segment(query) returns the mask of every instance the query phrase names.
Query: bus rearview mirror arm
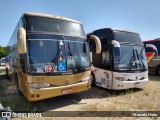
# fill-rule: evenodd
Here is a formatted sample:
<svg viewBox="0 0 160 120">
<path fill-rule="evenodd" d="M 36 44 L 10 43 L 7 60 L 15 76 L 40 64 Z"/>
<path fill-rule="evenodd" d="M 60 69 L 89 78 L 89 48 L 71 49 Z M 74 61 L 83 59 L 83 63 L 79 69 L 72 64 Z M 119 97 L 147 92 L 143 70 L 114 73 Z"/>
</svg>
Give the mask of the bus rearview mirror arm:
<svg viewBox="0 0 160 120">
<path fill-rule="evenodd" d="M 96 36 L 94 35 L 90 35 L 89 37 L 90 39 L 95 41 L 96 47 L 96 53 L 99 54 L 101 53 L 101 43 L 100 39 Z"/>
<path fill-rule="evenodd" d="M 17 39 L 18 49 L 18 53 L 21 54 L 26 54 L 26 32 L 24 28 L 20 27 L 17 34 Z"/>
<path fill-rule="evenodd" d="M 118 41 L 114 40 L 112 40 L 112 44 L 114 47 L 114 51 L 116 54 L 116 55 L 120 56 L 121 55 L 120 48 L 120 43 Z"/>
<path fill-rule="evenodd" d="M 114 40 L 112 40 L 112 45 L 113 43 L 114 47 L 119 47 L 120 49 L 120 45 L 118 41 Z"/>
</svg>

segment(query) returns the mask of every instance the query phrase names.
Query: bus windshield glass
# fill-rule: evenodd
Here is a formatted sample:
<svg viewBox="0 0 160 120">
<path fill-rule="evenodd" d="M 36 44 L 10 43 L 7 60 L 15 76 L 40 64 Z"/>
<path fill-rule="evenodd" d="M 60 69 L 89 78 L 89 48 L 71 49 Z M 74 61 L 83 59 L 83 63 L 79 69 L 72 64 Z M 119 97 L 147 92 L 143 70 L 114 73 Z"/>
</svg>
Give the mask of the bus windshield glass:
<svg viewBox="0 0 160 120">
<path fill-rule="evenodd" d="M 58 19 L 50 18 L 35 16 L 25 16 L 25 20 L 27 24 L 26 25 L 26 31 L 29 32 L 44 32 L 49 33 L 62 34 L 66 35 L 75 36 L 85 37 L 85 33 L 84 33 L 82 25 L 78 23 L 62 20 Z"/>
<path fill-rule="evenodd" d="M 114 52 L 114 66 L 115 70 L 145 70 L 147 69 L 147 65 L 145 53 L 144 46 L 140 46 L 132 45 L 121 44 L 120 51 L 120 55 L 116 55 L 116 52 Z"/>
<path fill-rule="evenodd" d="M 113 32 L 113 39 L 116 40 L 121 43 L 124 42 L 126 42 L 136 44 L 134 43 L 139 44 L 143 44 L 142 40 L 141 39 L 139 34 L 130 32 L 115 30 Z"/>
<path fill-rule="evenodd" d="M 87 46 L 87 44 L 86 39 L 69 37 L 64 37 L 63 36 L 64 40 L 56 39 L 58 40 L 54 39 L 48 40 L 49 39 L 37 40 L 28 40 L 27 44 L 28 52 L 28 71 L 31 72 L 37 72 L 35 73 L 42 72 L 47 72 L 46 68 L 50 69 L 49 72 L 58 72 L 58 68 L 57 68 L 59 60 L 60 61 L 66 64 L 66 69 L 63 71 L 68 71 L 70 70 L 77 71 L 78 67 L 81 67 L 85 69 L 90 67 L 89 50 Z"/>
<path fill-rule="evenodd" d="M 87 44 L 88 44 L 85 39 L 78 38 L 66 37 L 65 36 L 65 41 L 67 48 L 67 62 L 68 70 L 73 70 L 80 69 L 89 68 L 90 66 L 90 60 L 89 49 Z"/>
</svg>

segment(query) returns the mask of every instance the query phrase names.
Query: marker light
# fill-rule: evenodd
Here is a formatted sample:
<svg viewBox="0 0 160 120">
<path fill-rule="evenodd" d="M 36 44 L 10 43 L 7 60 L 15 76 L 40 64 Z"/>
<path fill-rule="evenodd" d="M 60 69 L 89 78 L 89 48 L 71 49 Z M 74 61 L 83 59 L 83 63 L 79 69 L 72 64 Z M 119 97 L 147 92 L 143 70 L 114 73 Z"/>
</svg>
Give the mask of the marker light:
<svg viewBox="0 0 160 120">
<path fill-rule="evenodd" d="M 115 77 L 116 79 L 121 81 L 125 81 L 127 80 L 123 77 Z"/>
</svg>

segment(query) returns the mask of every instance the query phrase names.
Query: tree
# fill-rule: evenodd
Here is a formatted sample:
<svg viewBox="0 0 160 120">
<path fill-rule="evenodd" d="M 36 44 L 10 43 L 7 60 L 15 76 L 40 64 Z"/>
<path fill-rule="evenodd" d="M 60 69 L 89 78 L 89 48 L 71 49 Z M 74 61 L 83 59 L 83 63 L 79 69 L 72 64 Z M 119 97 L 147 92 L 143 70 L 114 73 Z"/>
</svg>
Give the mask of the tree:
<svg viewBox="0 0 160 120">
<path fill-rule="evenodd" d="M 6 47 L 4 47 L 0 46 L 0 58 L 5 57 L 7 54 Z"/>
</svg>

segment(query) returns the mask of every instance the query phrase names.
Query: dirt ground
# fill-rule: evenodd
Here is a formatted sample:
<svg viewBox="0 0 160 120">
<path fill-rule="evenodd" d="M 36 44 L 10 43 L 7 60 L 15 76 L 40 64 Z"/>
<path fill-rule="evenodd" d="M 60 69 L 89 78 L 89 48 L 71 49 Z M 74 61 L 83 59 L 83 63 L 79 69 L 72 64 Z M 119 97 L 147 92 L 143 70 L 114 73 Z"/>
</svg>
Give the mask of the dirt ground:
<svg viewBox="0 0 160 120">
<path fill-rule="evenodd" d="M 9 80 L 8 79 L 4 74 L 5 74 L 3 70 L 4 69 L 0 69 L 0 102 L 4 107 L 8 107 L 8 106 L 14 111 L 19 111 L 28 112 L 26 111 L 35 112 L 40 112 L 44 116 L 51 116 L 53 117 L 43 118 L 41 119 L 59 119 L 57 120 L 66 119 L 70 119 L 73 114 L 73 117 L 76 113 L 76 117 L 73 118 L 78 120 L 83 119 L 107 119 L 111 120 L 116 119 L 121 119 L 125 120 L 132 119 L 137 119 L 137 117 L 130 117 L 132 118 L 124 117 L 120 117 L 122 118 L 116 117 L 103 117 L 103 114 L 108 111 L 114 111 L 116 112 L 113 112 L 115 116 L 119 113 L 117 111 L 160 111 L 160 76 L 150 75 L 149 78 L 149 82 L 145 86 L 141 88 L 125 90 L 117 91 L 109 90 L 97 87 L 93 87 L 87 91 L 72 94 L 48 99 L 35 102 L 29 102 L 25 99 L 23 95 L 19 94 L 16 89 L 15 86 L 14 82 Z M 138 119 L 159 119 L 156 117 L 138 117 Z M 25 120 L 32 119 L 36 119 L 34 118 L 22 118 Z M 123 112 L 124 116 L 128 116 L 124 114 L 128 113 L 127 112 Z M 68 111 L 73 111 L 71 115 Z M 99 112 L 94 112 L 96 111 L 100 111 L 100 115 L 99 117 Z M 68 117 L 63 117 L 63 115 L 66 116 L 70 116 Z M 53 116 L 55 115 L 59 117 L 57 117 Z M 15 118 L 18 119 L 22 119 L 20 118 Z M 82 118 L 80 117 L 85 116 Z"/>
</svg>

